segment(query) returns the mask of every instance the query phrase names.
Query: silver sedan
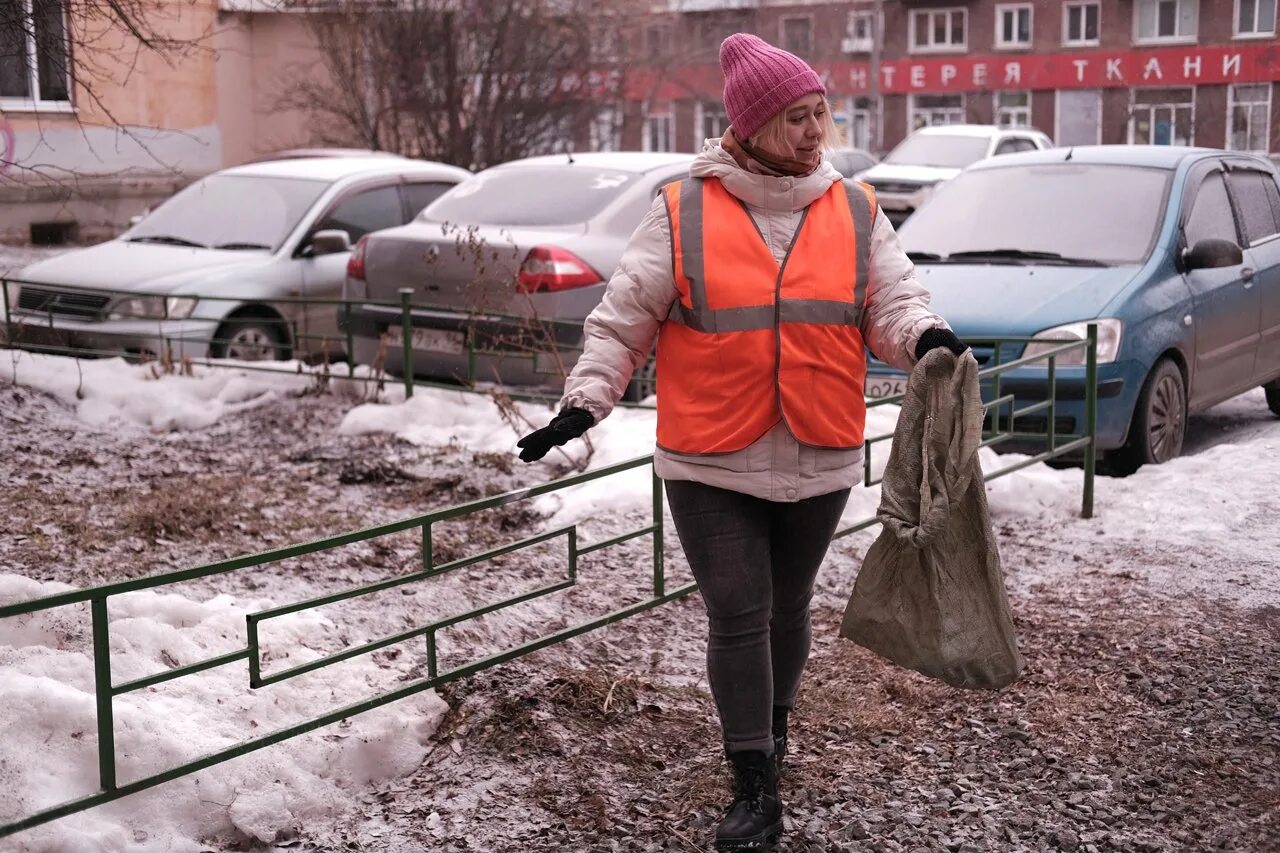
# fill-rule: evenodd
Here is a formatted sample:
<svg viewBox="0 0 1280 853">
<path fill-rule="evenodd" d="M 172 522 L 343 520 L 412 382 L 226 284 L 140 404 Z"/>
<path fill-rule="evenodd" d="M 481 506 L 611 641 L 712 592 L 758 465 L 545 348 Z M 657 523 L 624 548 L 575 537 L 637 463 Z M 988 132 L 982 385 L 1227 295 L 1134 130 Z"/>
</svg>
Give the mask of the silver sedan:
<svg viewBox="0 0 1280 853">
<path fill-rule="evenodd" d="M 627 243 L 663 184 L 687 176 L 692 154 L 617 152 L 533 157 L 486 169 L 440 198 L 409 225 L 372 234 L 358 245 L 349 268 L 345 296 L 370 302 L 353 307 L 352 322 L 356 361 L 384 365 L 389 373 L 402 374 L 404 335 L 409 334 L 413 374 L 425 377 L 557 387 L 581 350 L 583 320 L 600 301 Z M 654 389 L 652 367 L 638 371 L 629 396 L 640 400 Z M 414 306 L 407 331 L 396 302 L 400 288 L 411 288 Z"/>
<path fill-rule="evenodd" d="M 37 349 L 119 355 L 222 357 L 250 360 L 339 353 L 345 348 L 337 326 L 337 306 L 306 304 L 305 298 L 338 299 L 352 245 L 369 232 L 404 224 L 436 198 L 472 174 L 466 170 L 443 164 L 395 157 L 336 157 L 280 160 L 231 168 L 205 177 L 173 196 L 118 238 L 32 264 L 4 281 L 5 330 L 11 344 Z"/>
</svg>

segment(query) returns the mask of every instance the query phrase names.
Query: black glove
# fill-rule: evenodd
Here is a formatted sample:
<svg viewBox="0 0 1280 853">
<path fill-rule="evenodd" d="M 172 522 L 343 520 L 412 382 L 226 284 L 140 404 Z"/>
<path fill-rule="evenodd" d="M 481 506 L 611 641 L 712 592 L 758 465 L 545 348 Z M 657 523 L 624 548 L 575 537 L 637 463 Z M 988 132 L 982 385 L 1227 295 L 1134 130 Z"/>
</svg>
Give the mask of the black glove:
<svg viewBox="0 0 1280 853">
<path fill-rule="evenodd" d="M 595 423 L 594 418 L 589 412 L 581 408 L 567 407 L 555 416 L 548 425 L 525 436 L 516 443 L 522 449 L 518 457 L 526 463 L 541 459 L 555 446 L 562 446 L 570 440 L 581 436 Z"/>
<path fill-rule="evenodd" d="M 947 347 L 958 357 L 970 348 L 960 340 L 951 330 L 942 328 L 932 328 L 925 331 L 920 337 L 915 348 L 915 355 L 918 361 L 930 350 L 940 347 Z"/>
</svg>

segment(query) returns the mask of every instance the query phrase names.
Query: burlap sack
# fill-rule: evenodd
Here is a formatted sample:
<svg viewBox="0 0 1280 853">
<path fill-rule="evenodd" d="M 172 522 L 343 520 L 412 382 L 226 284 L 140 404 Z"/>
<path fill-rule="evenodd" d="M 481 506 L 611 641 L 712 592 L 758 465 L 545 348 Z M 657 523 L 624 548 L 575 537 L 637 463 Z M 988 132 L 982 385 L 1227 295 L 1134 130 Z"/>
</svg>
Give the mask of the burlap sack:
<svg viewBox="0 0 1280 853">
<path fill-rule="evenodd" d="M 990 524 L 983 476 L 977 454 L 983 423 L 977 364 L 970 351 L 958 358 L 944 347 L 929 351 L 912 372 L 894 436 L 877 515 L 883 524 L 882 532 L 865 557 L 843 619 L 841 635 L 901 665 L 963 688 L 1001 688 L 1016 680 L 1023 666 L 1003 581 L 998 550 Z"/>
</svg>

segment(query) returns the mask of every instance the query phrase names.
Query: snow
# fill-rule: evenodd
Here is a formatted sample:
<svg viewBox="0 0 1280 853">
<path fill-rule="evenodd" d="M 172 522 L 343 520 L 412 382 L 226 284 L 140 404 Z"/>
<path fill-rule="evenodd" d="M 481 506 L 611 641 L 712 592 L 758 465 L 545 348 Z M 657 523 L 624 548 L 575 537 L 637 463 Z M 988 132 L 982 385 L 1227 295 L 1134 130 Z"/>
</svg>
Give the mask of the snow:
<svg viewBox="0 0 1280 853">
<path fill-rule="evenodd" d="M 1280 471 L 1280 421 L 1270 417 L 1257 390 L 1214 410 L 1240 426 L 1228 432 L 1193 428 L 1185 457 L 1123 479 L 1097 478 L 1095 520 L 1079 519 L 1082 472 L 1034 465 L 989 483 L 990 502 L 996 527 L 1038 524 L 1053 530 L 1049 545 L 1089 562 L 1110 561 L 1164 593 L 1208 596 L 1248 606 L 1280 605 L 1280 581 L 1266 555 L 1280 553 L 1275 484 Z M 420 764 L 446 708 L 433 692 L 427 692 L 142 793 L 21 834 L 21 849 L 33 851 L 199 851 L 205 838 L 242 836 L 266 843 L 341 814 L 357 791 L 372 782 L 404 776 Z M 96 790 L 96 728 L 87 606 L 81 605 L 0 621 L 0 732 L 0 779 L 9 795 L 0 807 L 0 822 Z M 250 690 L 243 661 L 118 698 L 114 702 L 119 778 L 126 782 L 394 687 L 387 679 L 398 674 L 364 657 L 290 680 L 285 689 Z M 316 370 L 293 363 L 274 364 L 274 373 L 196 366 L 191 377 L 116 360 L 90 361 L 17 353 L 0 358 L 0 382 L 7 380 L 56 396 L 87 426 L 97 430 L 199 431 L 234 413 L 270 405 L 317 388 Z M 116 684 L 231 651 L 242 642 L 245 614 L 297 599 L 287 581 L 253 595 L 206 594 L 199 589 L 134 593 L 111 600 L 112 666 Z M 425 386 L 408 399 L 390 382 L 375 401 L 367 373 L 353 380 L 332 378 L 328 387 L 352 405 L 336 430 L 345 435 L 384 433 L 423 447 L 458 443 L 473 453 L 512 453 L 517 436 L 548 421 L 552 411 L 545 405 L 513 403 L 514 426 L 488 395 Z M 645 466 L 537 499 L 547 529 L 579 522 L 606 529 L 647 510 L 652 494 L 651 470 Z M 326 609 L 291 615 L 267 623 L 271 646 L 291 651 L 288 667 L 344 647 L 341 616 Z M 593 469 L 651 453 L 656 415 L 649 409 L 619 409 L 590 433 Z M 453 643 L 506 647 L 522 639 L 524 623 L 496 614 L 452 634 Z M 1064 559 L 1048 566 L 1009 566 L 1019 585 L 1065 582 L 1081 566 Z M 0 575 L 0 602 L 27 600 L 69 588 L 13 575 Z M 575 441 L 529 470 L 532 481 L 545 481 L 569 459 L 583 462 L 587 444 Z M 521 605 L 534 626 L 566 625 L 560 600 L 550 596 Z M 844 521 L 851 524 L 874 515 L 880 489 L 854 489 Z M 423 620 L 422 601 L 396 595 L 380 600 L 387 619 Z M 447 585 L 432 597 L 431 608 L 453 613 L 477 603 Z M 868 436 L 891 433 L 897 410 L 887 405 L 869 410 Z M 1022 457 L 982 452 L 987 471 L 1014 464 Z M 608 601 L 607 586 L 583 577 L 593 602 Z M 889 453 L 885 442 L 872 451 L 878 477 Z M 487 589 L 504 591 L 496 574 Z"/>
<path fill-rule="evenodd" d="M 256 363 L 238 370 L 234 361 L 221 362 L 218 366 L 191 365 L 192 376 L 183 376 L 179 368 L 167 373 L 157 365 L 130 363 L 122 359 L 78 359 L 10 350 L 0 360 L 0 381 L 12 382 L 45 392 L 75 407 L 80 420 L 94 427 L 138 427 L 157 432 L 203 429 L 215 424 L 222 416 L 269 404 L 283 394 L 300 392 L 317 385 L 325 368 L 305 365 L 296 361 Z M 353 379 L 345 378 L 345 367 L 338 367 L 327 380 L 340 393 L 359 396 L 373 386 L 368 368 L 359 367 Z M 404 392 L 397 387 L 386 392 L 393 395 Z"/>
<path fill-rule="evenodd" d="M 25 832 L 20 840 L 29 851 L 198 851 L 201 838 L 241 834 L 268 843 L 346 805 L 352 789 L 412 771 L 427 753 L 427 741 L 448 708 L 431 690 L 291 740 L 287 748 L 258 751 L 132 797 Z M 0 620 L 0 683 L 5 684 L 5 701 L 0 712 L 0 775 L 11 794 L 0 808 L 1 821 L 97 791 L 96 713 L 87 604 Z M 385 677 L 366 657 L 344 664 L 340 674 L 313 673 L 290 680 L 286 689 L 249 689 L 245 663 L 231 664 L 114 699 L 117 775 L 123 784 L 312 717 L 317 713 L 386 689 Z M 143 591 L 111 599 L 111 677 L 118 684 L 235 650 L 247 614 L 271 605 L 271 601 L 219 595 L 199 602 L 178 594 Z M 272 643 L 305 651 L 298 662 L 318 655 L 306 648 L 315 633 L 332 633 L 337 627 L 320 612 L 310 611 L 272 621 Z M 0 602 L 26 600 L 67 590 L 67 586 L 0 574 Z M 145 840 L 128 826 L 138 814 L 147 815 Z"/>
</svg>

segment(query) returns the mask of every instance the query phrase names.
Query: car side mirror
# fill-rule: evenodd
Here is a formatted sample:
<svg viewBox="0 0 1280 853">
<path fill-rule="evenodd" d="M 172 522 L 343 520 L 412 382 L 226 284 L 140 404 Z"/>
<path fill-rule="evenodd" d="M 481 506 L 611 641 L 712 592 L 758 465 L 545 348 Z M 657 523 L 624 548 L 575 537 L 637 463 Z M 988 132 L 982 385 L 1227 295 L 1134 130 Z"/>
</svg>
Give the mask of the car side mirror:
<svg viewBox="0 0 1280 853">
<path fill-rule="evenodd" d="M 318 231 L 310 239 L 310 256 L 318 256 L 336 254 L 350 251 L 352 247 L 348 231 L 335 229 Z"/>
<path fill-rule="evenodd" d="M 1208 238 L 1196 242 L 1192 247 L 1184 249 L 1182 258 L 1185 271 L 1190 272 L 1200 269 L 1210 269 L 1237 266 L 1243 263 L 1242 249 L 1232 241 L 1215 238 Z"/>
</svg>

